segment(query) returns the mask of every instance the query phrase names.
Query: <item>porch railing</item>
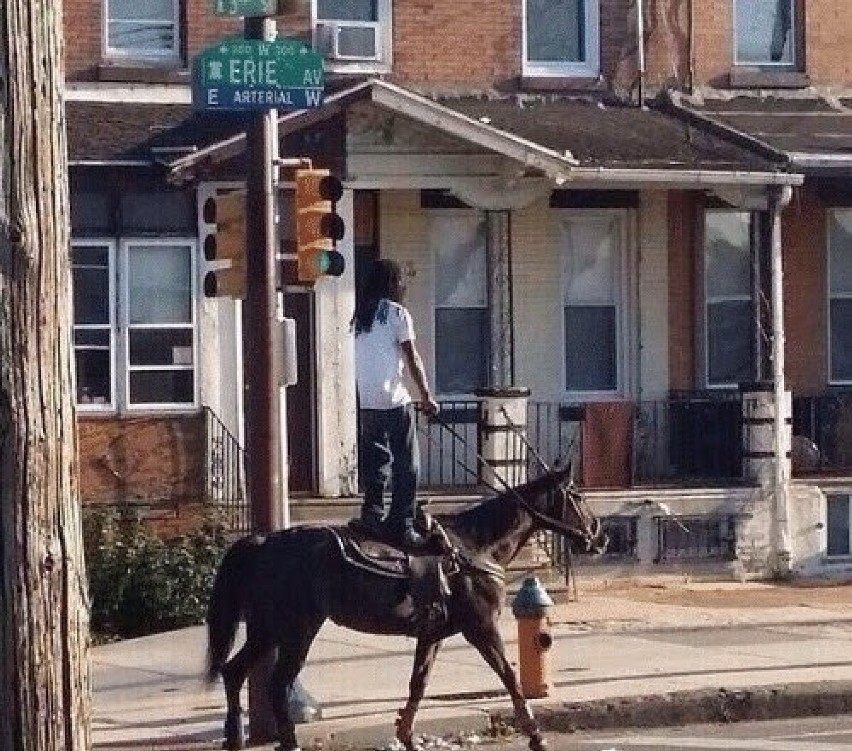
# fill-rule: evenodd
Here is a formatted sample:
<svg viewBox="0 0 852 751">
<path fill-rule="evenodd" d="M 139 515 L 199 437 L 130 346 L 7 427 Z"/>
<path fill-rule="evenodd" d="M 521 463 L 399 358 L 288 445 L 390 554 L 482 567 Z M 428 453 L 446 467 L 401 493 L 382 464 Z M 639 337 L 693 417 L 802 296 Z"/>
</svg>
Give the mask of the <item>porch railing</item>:
<svg viewBox="0 0 852 751">
<path fill-rule="evenodd" d="M 792 452 L 793 474 L 799 476 L 816 473 L 852 473 L 852 389 L 830 391 L 819 395 L 792 396 L 792 425 L 793 441 Z"/>
<path fill-rule="evenodd" d="M 205 406 L 204 410 L 206 422 L 206 473 L 205 484 L 207 504 L 215 510 L 221 521 L 230 532 L 248 532 L 250 525 L 250 511 L 247 499 L 245 477 L 245 450 L 221 420 L 210 408 Z"/>
</svg>

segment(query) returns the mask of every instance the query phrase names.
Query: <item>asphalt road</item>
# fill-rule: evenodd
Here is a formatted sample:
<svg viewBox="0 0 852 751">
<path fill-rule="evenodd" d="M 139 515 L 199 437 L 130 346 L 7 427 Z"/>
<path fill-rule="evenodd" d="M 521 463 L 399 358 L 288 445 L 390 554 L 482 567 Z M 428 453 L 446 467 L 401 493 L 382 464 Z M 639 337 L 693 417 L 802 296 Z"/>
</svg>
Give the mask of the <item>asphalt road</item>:
<svg viewBox="0 0 852 751">
<path fill-rule="evenodd" d="M 745 722 L 729 724 L 699 725 L 671 728 L 660 728 L 569 734 L 546 734 L 550 751 L 852 751 L 852 715 L 804 718 L 786 720 Z M 513 738 L 512 742 L 501 747 L 501 751 L 523 751 L 527 746 L 522 739 Z M 482 745 L 483 751 L 490 746 Z"/>
</svg>

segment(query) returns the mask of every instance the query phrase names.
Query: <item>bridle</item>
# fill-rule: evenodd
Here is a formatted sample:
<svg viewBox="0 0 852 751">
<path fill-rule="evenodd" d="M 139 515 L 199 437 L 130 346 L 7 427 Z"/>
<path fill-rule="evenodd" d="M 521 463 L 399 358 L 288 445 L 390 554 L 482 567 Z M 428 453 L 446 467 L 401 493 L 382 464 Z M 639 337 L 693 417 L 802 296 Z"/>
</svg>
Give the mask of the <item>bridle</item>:
<svg viewBox="0 0 852 751">
<path fill-rule="evenodd" d="M 600 521 L 593 516 L 591 529 L 579 529 L 565 523 L 566 511 L 570 507 L 577 519 L 585 523 L 586 516 L 582 511 L 580 505 L 581 496 L 573 486 L 572 480 L 566 484 L 560 483 L 554 488 L 548 491 L 549 494 L 559 493 L 560 518 L 555 518 L 536 509 L 513 487 L 506 482 L 499 473 L 492 473 L 502 486 L 502 491 L 512 496 L 539 527 L 570 537 L 583 546 L 585 550 L 591 550 L 595 540 L 599 538 L 601 529 Z M 510 427 L 521 439 L 546 472 L 552 471 L 538 453 L 529 443 L 524 435 L 510 420 L 504 409 L 504 414 Z M 469 447 L 466 439 L 436 413 L 429 417 L 444 428 L 464 446 Z M 482 478 L 459 459 L 455 459 L 457 463 L 495 493 L 501 494 L 500 490 Z M 473 454 L 482 466 L 489 466 L 487 461 L 474 449 Z M 427 432 L 427 440 L 432 440 Z"/>
</svg>

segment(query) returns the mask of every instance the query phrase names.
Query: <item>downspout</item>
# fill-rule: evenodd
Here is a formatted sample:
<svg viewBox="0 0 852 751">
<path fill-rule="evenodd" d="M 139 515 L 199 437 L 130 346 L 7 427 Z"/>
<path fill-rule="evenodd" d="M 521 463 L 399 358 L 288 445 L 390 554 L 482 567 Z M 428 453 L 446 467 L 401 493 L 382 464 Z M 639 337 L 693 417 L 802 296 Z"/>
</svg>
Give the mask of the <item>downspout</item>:
<svg viewBox="0 0 852 751">
<path fill-rule="evenodd" d="M 771 273 L 772 331 L 772 372 L 774 387 L 774 401 L 773 462 L 774 468 L 773 489 L 776 523 L 776 539 L 775 544 L 777 573 L 782 576 L 790 574 L 791 554 L 789 511 L 789 468 L 785 436 L 787 431 L 785 403 L 786 395 L 784 351 L 785 341 L 783 314 L 783 272 L 781 226 L 781 213 L 792 197 L 792 187 L 786 186 L 768 186 L 767 191 L 771 222 Z"/>
<path fill-rule="evenodd" d="M 644 0 L 636 0 L 637 20 L 636 26 L 637 34 L 637 54 L 638 82 L 639 106 L 643 106 L 644 100 L 645 78 L 645 51 L 644 28 Z"/>
<path fill-rule="evenodd" d="M 688 15 L 688 47 L 687 51 L 688 57 L 688 75 L 687 90 L 690 94 L 694 94 L 695 64 L 695 23 L 694 0 L 688 0 L 688 5 L 687 9 Z"/>
</svg>

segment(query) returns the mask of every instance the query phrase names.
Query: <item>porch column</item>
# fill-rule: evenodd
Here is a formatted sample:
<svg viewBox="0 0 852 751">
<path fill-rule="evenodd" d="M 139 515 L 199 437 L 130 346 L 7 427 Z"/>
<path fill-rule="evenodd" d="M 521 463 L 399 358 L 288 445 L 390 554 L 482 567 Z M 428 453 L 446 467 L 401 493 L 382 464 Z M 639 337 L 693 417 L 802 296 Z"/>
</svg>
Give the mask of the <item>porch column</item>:
<svg viewBox="0 0 852 751">
<path fill-rule="evenodd" d="M 486 247 L 488 276 L 487 299 L 490 321 L 490 361 L 489 386 L 508 386 L 514 383 L 512 316 L 510 214 L 510 210 L 487 210 L 485 214 L 486 218 Z"/>
<path fill-rule="evenodd" d="M 774 480 L 773 484 L 775 507 L 776 539 L 775 544 L 777 573 L 782 574 L 789 573 L 791 552 L 789 522 L 789 495 L 790 465 L 786 457 L 787 449 L 784 441 L 786 412 L 782 407 L 786 395 L 784 350 L 785 342 L 783 315 L 783 278 L 781 216 L 783 209 L 789 202 L 792 195 L 792 187 L 784 186 L 768 186 L 767 191 L 771 222 L 771 290 L 772 324 L 771 356 L 775 406 L 774 415 L 773 445 L 774 453 Z"/>
</svg>

